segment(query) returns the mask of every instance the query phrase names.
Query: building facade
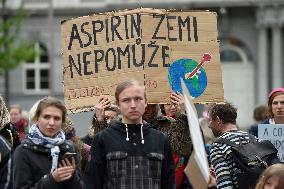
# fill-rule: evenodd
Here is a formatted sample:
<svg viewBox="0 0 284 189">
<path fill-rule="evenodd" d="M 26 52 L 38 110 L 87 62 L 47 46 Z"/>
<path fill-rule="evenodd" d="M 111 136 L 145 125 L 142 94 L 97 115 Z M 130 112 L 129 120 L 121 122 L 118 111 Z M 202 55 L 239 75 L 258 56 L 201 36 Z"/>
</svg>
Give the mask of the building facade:
<svg viewBox="0 0 284 189">
<path fill-rule="evenodd" d="M 62 20 L 69 19 L 101 12 L 144 7 L 172 9 L 197 10 L 209 10 L 217 12 L 218 16 L 218 24 L 223 81 L 225 99 L 231 102 L 238 107 L 238 123 L 241 128 L 247 128 L 253 121 L 252 115 L 254 107 L 258 105 L 266 104 L 267 95 L 270 90 L 275 87 L 280 87 L 284 85 L 283 47 L 284 35 L 283 25 L 284 21 L 284 0 L 174 0 L 145 0 L 141 1 L 133 0 L 62 0 L 58 1 L 52 0 L 25 0 L 25 9 L 28 16 L 22 28 L 21 35 L 22 38 L 34 43 L 34 49 L 41 49 L 41 55 L 34 60 L 22 64 L 16 69 L 9 72 L 9 85 L 10 91 L 9 100 L 10 104 L 18 103 L 25 109 L 29 110 L 32 105 L 39 99 L 48 95 L 53 95 L 63 100 L 63 84 L 62 65 L 60 37 L 60 24 Z M 77 126 L 78 134 L 82 135 L 86 132 L 91 120 L 92 112 L 69 116 L 74 119 Z M 19 6 L 19 0 L 7 0 L 7 7 L 11 13 Z M 5 92 L 3 74 L 0 79 L 0 94 Z"/>
</svg>

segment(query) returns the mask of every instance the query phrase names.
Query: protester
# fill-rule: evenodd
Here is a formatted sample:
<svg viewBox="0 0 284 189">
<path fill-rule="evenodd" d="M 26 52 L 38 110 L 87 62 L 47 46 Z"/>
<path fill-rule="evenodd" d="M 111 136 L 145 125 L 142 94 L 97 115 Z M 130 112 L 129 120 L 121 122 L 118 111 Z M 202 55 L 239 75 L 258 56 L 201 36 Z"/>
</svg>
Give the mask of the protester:
<svg viewBox="0 0 284 189">
<path fill-rule="evenodd" d="M 83 137 L 79 140 L 78 139 L 79 148 L 82 153 L 81 154 L 81 168 L 83 175 L 85 172 L 86 164 L 90 154 L 90 150 L 93 138 L 94 138 L 95 134 L 104 129 L 107 128 L 109 123 L 119 115 L 119 110 L 116 105 L 112 105 L 110 99 L 106 97 L 101 97 L 98 102 L 98 103 L 95 107 L 95 112 L 92 119 L 92 124 L 89 129 L 88 134 Z"/>
<path fill-rule="evenodd" d="M 275 164 L 270 166 L 262 173 L 262 174 L 260 177 L 255 189 L 284 189 L 284 164 Z"/>
<path fill-rule="evenodd" d="M 92 119 L 92 125 L 89 129 L 88 134 L 82 138 L 80 139 L 86 144 L 91 145 L 93 139 L 96 133 L 108 127 L 108 124 L 115 118 L 120 114 L 119 110 L 116 105 L 112 105 L 110 99 L 106 97 L 103 97 L 99 99 L 98 103 L 95 107 L 95 112 Z"/>
<path fill-rule="evenodd" d="M 11 122 L 13 125 L 17 130 L 19 134 L 19 138 L 21 142 L 25 137 L 26 133 L 28 129 L 28 120 L 25 119 L 22 115 L 22 109 L 20 105 L 14 104 L 15 105 L 11 105 L 9 109 L 10 114 L 10 118 Z"/>
<path fill-rule="evenodd" d="M 260 124 L 264 122 L 267 118 L 268 108 L 266 106 L 263 105 L 256 107 L 254 110 L 253 114 L 254 120 L 257 122 L 255 123 L 250 127 L 249 132 L 251 134 L 257 137 L 258 137 L 258 124 Z"/>
<path fill-rule="evenodd" d="M 237 109 L 229 103 L 223 104 L 216 104 L 212 106 L 209 110 L 209 126 L 212 130 L 215 137 L 224 138 L 234 143 L 239 144 L 240 142 L 245 143 L 250 140 L 247 132 L 237 130 L 236 122 L 237 114 Z M 241 171 L 236 167 L 236 163 L 234 160 L 232 153 L 231 147 L 226 144 L 217 143 L 213 142 L 210 153 L 210 158 L 215 171 L 217 182 L 217 189 L 224 189 L 222 188 L 231 189 L 239 189 L 236 173 Z"/>
<path fill-rule="evenodd" d="M 32 189 L 55 188 L 61 188 L 80 189 L 82 186 L 79 170 L 78 160 L 76 156 L 74 144 L 70 141 L 65 140 L 65 135 L 61 128 L 65 122 L 66 116 L 66 108 L 59 100 L 52 97 L 48 97 L 41 100 L 40 101 L 36 109 L 33 122 L 34 123 L 30 128 L 26 139 L 22 141 L 22 144 L 16 149 L 14 159 L 14 181 L 15 189 L 24 189 L 28 188 Z M 73 157 L 63 157 L 67 153 L 73 153 Z"/>
<path fill-rule="evenodd" d="M 13 149 L 20 145 L 19 133 L 17 131 L 11 123 L 10 118 L 11 117 L 8 110 L 7 109 L 3 100 L 1 96 L 1 106 L 5 106 L 5 110 L 7 110 L 7 113 L 5 115 L 9 116 L 9 122 L 3 125 L 1 125 L 0 134 L 3 137 L 12 145 Z"/>
<path fill-rule="evenodd" d="M 13 189 L 13 173 L 12 154 L 13 150 L 12 148 L 12 144 L 7 141 L 1 134 L 0 137 L 0 188 L 3 189 Z M 5 103 L 2 97 L 0 95 L 0 131 L 2 131 L 6 125 L 10 124 L 10 116 L 5 104 Z"/>
<path fill-rule="evenodd" d="M 175 114 L 177 110 L 176 106 L 173 104 L 162 104 L 160 105 L 161 111 L 161 112 L 164 116 L 171 117 L 175 118 Z"/>
<path fill-rule="evenodd" d="M 204 112 L 203 110 L 202 115 L 199 119 L 199 124 L 203 134 L 204 138 L 204 144 L 205 142 L 206 146 L 210 146 L 210 144 L 215 140 L 214 133 L 213 135 L 212 131 L 209 127 L 209 120 L 208 109 L 210 106 L 208 105 L 204 105 Z"/>
<path fill-rule="evenodd" d="M 158 104 L 148 104 L 144 113 L 143 118 L 144 120 L 153 125 L 153 127 L 163 132 L 169 137 L 174 157 L 175 168 L 176 188 L 189 188 L 190 186 L 189 182 L 187 178 L 184 173 L 184 170 L 187 163 L 189 157 L 192 151 L 192 144 L 189 131 L 187 117 L 185 113 L 184 100 L 183 96 L 179 93 L 172 93 L 170 97 L 171 102 L 174 107 L 175 111 L 174 115 L 172 117 L 166 116 L 160 114 L 160 108 Z"/>
<path fill-rule="evenodd" d="M 181 155 L 190 155 L 192 150 L 192 145 L 190 136 L 189 131 L 187 117 L 185 112 L 183 96 L 179 93 L 172 93 L 170 97 L 172 104 L 174 104 L 177 110 L 175 113 L 175 119 L 167 117 L 161 116 L 159 114 L 159 106 L 154 104 L 147 105 L 145 114 L 143 115 L 143 119 L 149 123 L 150 123 L 156 128 L 166 134 L 167 134 L 170 139 L 171 145 L 174 152 L 175 153 Z"/>
<path fill-rule="evenodd" d="M 170 123 L 175 120 L 172 118 L 166 117 L 162 115 L 161 110 L 159 104 L 147 104 L 147 108 L 146 106 L 145 111 L 142 118 L 148 123 L 149 123 L 155 128 L 157 128 L 157 125 L 159 125 L 163 123 L 167 123 L 170 124 Z"/>
<path fill-rule="evenodd" d="M 118 84 L 115 93 L 115 97 L 117 104 L 121 111 L 122 117 L 120 120 L 112 120 L 109 127 L 99 132 L 94 138 L 91 150 L 91 159 L 88 163 L 85 178 L 86 189 L 91 189 L 136 188 L 143 189 L 156 188 L 171 189 L 175 188 L 175 184 L 174 167 L 170 145 L 168 138 L 164 134 L 157 130 L 152 128 L 149 124 L 142 121 L 142 116 L 145 110 L 147 103 L 145 88 L 135 80 L 129 80 Z"/>
<path fill-rule="evenodd" d="M 13 125 L 10 122 L 3 126 L 3 127 L 0 131 L 0 135 L 6 139 L 10 144 L 12 144 L 13 149 L 15 150 L 17 146 L 19 146 L 21 142 L 20 141 L 18 132 L 14 129 Z"/>
<path fill-rule="evenodd" d="M 284 124 L 284 88 L 276 88 L 272 90 L 268 96 L 268 113 L 269 119 L 264 122 L 264 123 L 275 124 Z"/>
<path fill-rule="evenodd" d="M 284 88 L 275 88 L 269 93 L 268 98 L 268 119 L 267 119 L 262 123 L 265 124 L 284 124 Z M 258 126 L 254 128 L 254 133 L 258 135 Z"/>
</svg>

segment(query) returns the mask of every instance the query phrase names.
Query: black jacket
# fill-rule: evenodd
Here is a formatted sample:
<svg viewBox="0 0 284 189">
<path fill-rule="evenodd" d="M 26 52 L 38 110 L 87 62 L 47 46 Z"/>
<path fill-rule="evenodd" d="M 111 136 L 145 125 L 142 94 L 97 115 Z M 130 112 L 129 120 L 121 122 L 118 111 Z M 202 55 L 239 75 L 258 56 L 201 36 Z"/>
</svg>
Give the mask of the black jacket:
<svg viewBox="0 0 284 189">
<path fill-rule="evenodd" d="M 12 146 L 5 138 L 0 135 L 0 188 L 3 189 L 13 189 L 13 170 L 12 159 L 13 161 L 12 154 Z"/>
<path fill-rule="evenodd" d="M 81 139 L 82 142 L 90 146 L 91 146 L 93 138 L 94 137 L 92 137 L 87 134 L 88 135 L 86 135 L 83 137 Z"/>
<path fill-rule="evenodd" d="M 4 137 L 8 142 L 12 144 L 13 149 L 15 150 L 16 147 L 20 145 L 19 133 L 16 131 L 13 125 L 14 124 L 8 123 L 6 124 L 5 124 L 3 128 L 0 131 L 0 135 Z"/>
<path fill-rule="evenodd" d="M 82 188 L 81 178 L 80 173 L 78 167 L 73 176 L 69 180 L 58 183 L 54 180 L 50 172 L 52 163 L 52 158 L 50 153 L 50 149 L 45 147 L 36 145 L 28 139 L 23 140 L 21 145 L 16 148 L 14 156 L 14 183 L 15 189 L 66 189 L 64 188 L 73 189 L 78 189 Z M 61 145 L 59 146 L 60 150 L 59 160 L 65 152 L 75 152 L 74 144 L 70 141 L 66 141 Z"/>
<path fill-rule="evenodd" d="M 96 135 L 93 141 L 91 151 L 91 159 L 88 163 L 85 176 L 84 175 L 85 184 L 87 189 L 100 189 L 127 188 L 131 189 L 133 188 L 146 189 L 150 188 L 175 189 L 175 171 L 172 154 L 169 141 L 167 136 L 161 132 L 153 128 L 147 123 L 143 125 L 143 134 L 141 131 L 141 125 L 128 125 L 128 133 L 129 141 L 126 140 L 127 137 L 126 126 L 119 121 L 113 121 L 109 128 L 103 130 Z M 144 138 L 144 144 L 141 143 Z"/>
</svg>

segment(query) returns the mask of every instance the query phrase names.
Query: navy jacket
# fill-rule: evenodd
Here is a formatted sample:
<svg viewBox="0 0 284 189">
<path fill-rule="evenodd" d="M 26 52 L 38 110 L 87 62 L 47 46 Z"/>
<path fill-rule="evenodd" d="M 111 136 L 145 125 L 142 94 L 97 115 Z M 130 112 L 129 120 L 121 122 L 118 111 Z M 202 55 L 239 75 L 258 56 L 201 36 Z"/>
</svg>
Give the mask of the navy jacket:
<svg viewBox="0 0 284 189">
<path fill-rule="evenodd" d="M 152 128 L 149 124 L 139 125 L 128 125 L 126 130 L 126 125 L 117 120 L 110 123 L 110 127 L 103 130 L 96 135 L 93 141 L 91 151 L 91 159 L 88 163 L 85 176 L 84 175 L 85 184 L 87 189 L 101 189 L 126 188 L 133 189 L 131 188 L 147 189 L 151 188 L 164 189 L 175 189 L 175 170 L 172 153 L 169 141 L 167 136 L 158 130 Z"/>
</svg>

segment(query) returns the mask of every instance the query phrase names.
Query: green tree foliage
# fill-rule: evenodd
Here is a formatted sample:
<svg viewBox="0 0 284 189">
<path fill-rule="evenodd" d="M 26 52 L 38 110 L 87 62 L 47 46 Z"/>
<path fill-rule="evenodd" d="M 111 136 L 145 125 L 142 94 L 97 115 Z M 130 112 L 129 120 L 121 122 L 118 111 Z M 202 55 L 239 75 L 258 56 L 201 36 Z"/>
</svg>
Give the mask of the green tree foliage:
<svg viewBox="0 0 284 189">
<path fill-rule="evenodd" d="M 25 15 L 22 2 L 21 6 L 15 11 L 17 12 L 13 15 L 7 15 L 8 11 L 5 7 L 6 3 L 6 0 L 2 0 L 2 13 L 2 23 L 0 20 L 0 71 L 5 71 L 13 69 L 17 66 L 24 61 L 31 60 L 35 57 L 36 53 L 34 49 L 34 45 L 24 40 L 19 37 L 21 27 L 25 18 Z"/>
</svg>

